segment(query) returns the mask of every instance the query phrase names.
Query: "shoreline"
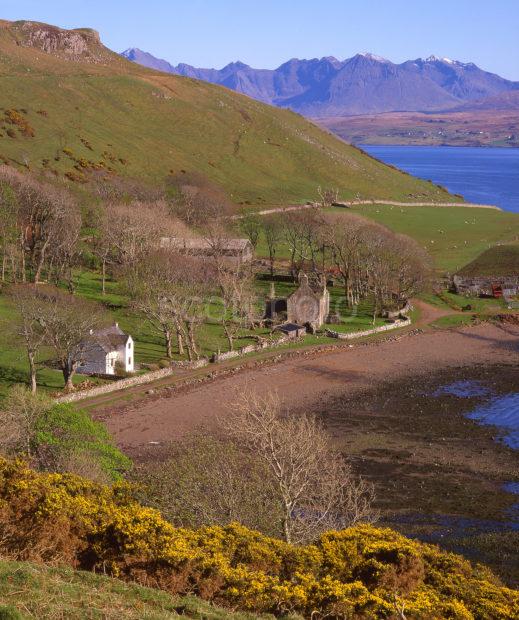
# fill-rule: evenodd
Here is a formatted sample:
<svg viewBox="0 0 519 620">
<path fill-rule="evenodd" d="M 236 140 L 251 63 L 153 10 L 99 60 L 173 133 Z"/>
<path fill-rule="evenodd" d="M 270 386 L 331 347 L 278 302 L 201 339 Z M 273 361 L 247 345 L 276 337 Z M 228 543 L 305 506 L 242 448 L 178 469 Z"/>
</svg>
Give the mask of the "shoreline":
<svg viewBox="0 0 519 620">
<path fill-rule="evenodd" d="M 259 392 L 276 391 L 284 402 L 294 408 L 311 407 L 323 397 L 341 393 L 346 389 L 350 394 L 379 385 L 389 378 L 393 381 L 415 374 L 428 375 L 431 371 L 478 364 L 513 364 L 519 362 L 519 326 L 482 323 L 457 329 L 429 329 L 423 332 L 416 330 L 383 340 L 339 347 L 330 351 L 308 351 L 306 355 L 282 356 L 268 363 L 229 371 L 208 380 L 208 373 L 201 374 L 194 382 L 172 391 L 165 389 L 134 402 L 101 403 L 94 414 L 103 419 L 119 445 L 131 454 L 138 457 L 139 448 L 146 447 L 151 442 L 162 442 L 174 440 L 202 425 L 217 425 L 217 418 L 225 414 L 234 394 L 252 387 Z"/>
</svg>

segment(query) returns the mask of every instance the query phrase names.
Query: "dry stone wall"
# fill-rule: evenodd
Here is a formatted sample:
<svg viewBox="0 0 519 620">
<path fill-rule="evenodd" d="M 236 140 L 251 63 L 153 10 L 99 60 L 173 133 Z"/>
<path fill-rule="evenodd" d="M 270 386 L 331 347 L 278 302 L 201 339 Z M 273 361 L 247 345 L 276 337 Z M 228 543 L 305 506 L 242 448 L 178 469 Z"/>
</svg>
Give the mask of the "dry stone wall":
<svg viewBox="0 0 519 620">
<path fill-rule="evenodd" d="M 331 330 L 326 330 L 326 335 L 333 338 L 348 340 L 358 338 L 392 330 L 410 325 L 412 320 L 409 318 L 401 319 L 389 324 L 358 332 L 343 333 Z"/>
</svg>

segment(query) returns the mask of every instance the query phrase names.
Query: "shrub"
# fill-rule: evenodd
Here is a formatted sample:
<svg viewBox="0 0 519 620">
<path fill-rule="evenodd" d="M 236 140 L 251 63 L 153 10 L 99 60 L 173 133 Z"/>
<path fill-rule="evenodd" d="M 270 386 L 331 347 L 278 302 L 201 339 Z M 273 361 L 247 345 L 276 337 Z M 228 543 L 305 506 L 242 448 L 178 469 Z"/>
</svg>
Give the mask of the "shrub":
<svg viewBox="0 0 519 620">
<path fill-rule="evenodd" d="M 130 469 L 131 461 L 115 447 L 109 434 L 104 425 L 91 419 L 88 413 L 75 408 L 72 404 L 57 404 L 47 411 L 38 421 L 36 436 L 37 449 L 41 465 L 53 471 L 67 471 L 77 473 L 91 479 L 109 482 L 120 480 L 124 472 Z"/>
<path fill-rule="evenodd" d="M 9 109 L 5 111 L 5 120 L 13 125 L 17 126 L 21 134 L 26 137 L 34 137 L 35 133 L 33 128 L 25 117 L 21 113 L 14 109 Z M 26 110 L 21 111 L 26 114 Z M 8 130 L 8 134 L 10 135 Z"/>
<path fill-rule="evenodd" d="M 407 618 L 448 618 L 460 620 L 505 620 L 519 616 L 519 593 L 502 586 L 486 568 L 472 565 L 461 557 L 409 539 L 391 530 L 362 525 L 321 536 L 313 545 L 297 546 L 264 536 L 237 524 L 201 528 L 197 530 L 177 529 L 165 521 L 157 511 L 143 507 L 133 500 L 129 487 L 119 484 L 111 488 L 89 482 L 73 475 L 39 474 L 27 468 L 23 463 L 0 460 L 0 552 L 22 559 L 68 562 L 78 568 L 103 571 L 113 575 L 163 589 L 175 594 L 189 592 L 236 609 L 276 613 L 298 612 L 308 617 L 373 619 L 398 617 L 397 606 L 404 607 Z"/>
</svg>

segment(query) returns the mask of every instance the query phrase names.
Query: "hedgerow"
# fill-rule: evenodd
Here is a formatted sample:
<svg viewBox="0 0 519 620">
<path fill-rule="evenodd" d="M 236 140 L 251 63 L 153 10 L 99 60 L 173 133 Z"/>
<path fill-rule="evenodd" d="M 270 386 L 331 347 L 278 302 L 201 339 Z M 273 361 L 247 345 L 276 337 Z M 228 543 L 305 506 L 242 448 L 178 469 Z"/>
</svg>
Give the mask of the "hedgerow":
<svg viewBox="0 0 519 620">
<path fill-rule="evenodd" d="M 488 569 L 471 563 L 457 555 L 441 551 L 436 547 L 411 540 L 389 529 L 361 526 L 324 534 L 313 545 L 295 546 L 262 535 L 237 524 L 193 530 L 174 528 L 157 511 L 139 505 L 132 497 L 131 489 L 122 483 L 108 488 L 71 475 L 36 473 L 19 461 L 0 460 L 0 552 L 18 559 L 68 563 L 77 568 L 99 571 L 178 594 L 195 593 L 205 599 L 237 609 L 278 614 L 297 612 L 307 617 L 352 619 L 401 618 L 401 609 L 408 619 L 447 618 L 461 620 L 503 620 L 519 617 L 519 593 L 503 586 Z"/>
</svg>

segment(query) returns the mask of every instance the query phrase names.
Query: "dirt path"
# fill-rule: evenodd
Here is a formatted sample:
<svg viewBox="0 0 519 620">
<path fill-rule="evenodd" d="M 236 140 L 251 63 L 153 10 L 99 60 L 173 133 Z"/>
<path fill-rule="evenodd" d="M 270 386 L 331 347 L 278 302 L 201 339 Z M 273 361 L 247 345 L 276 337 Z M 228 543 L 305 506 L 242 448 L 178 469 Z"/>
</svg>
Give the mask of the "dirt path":
<svg viewBox="0 0 519 620">
<path fill-rule="evenodd" d="M 414 325 L 420 327 L 427 325 L 445 316 L 456 314 L 462 314 L 449 308 L 447 309 L 438 308 L 419 299 L 413 299 L 412 302 L 415 307 L 419 310 L 419 317 L 417 321 L 415 321 Z"/>
<path fill-rule="evenodd" d="M 163 442 L 177 438 L 200 425 L 218 425 L 218 416 L 224 416 L 234 396 L 250 388 L 260 392 L 276 391 L 284 401 L 294 407 L 310 407 L 325 396 L 365 389 L 391 379 L 398 379 L 414 374 L 431 372 L 444 368 L 486 363 L 519 363 L 519 327 L 486 323 L 473 327 L 466 327 L 456 330 L 430 330 L 419 334 L 405 333 L 383 342 L 355 345 L 326 354 L 316 352 L 312 355 L 296 357 L 274 365 L 250 369 L 196 385 L 166 396 L 154 395 L 143 401 L 109 409 L 103 416 L 118 444 L 135 456 L 151 442 Z M 430 308 L 427 304 L 428 320 L 441 317 L 444 311 Z"/>
</svg>

